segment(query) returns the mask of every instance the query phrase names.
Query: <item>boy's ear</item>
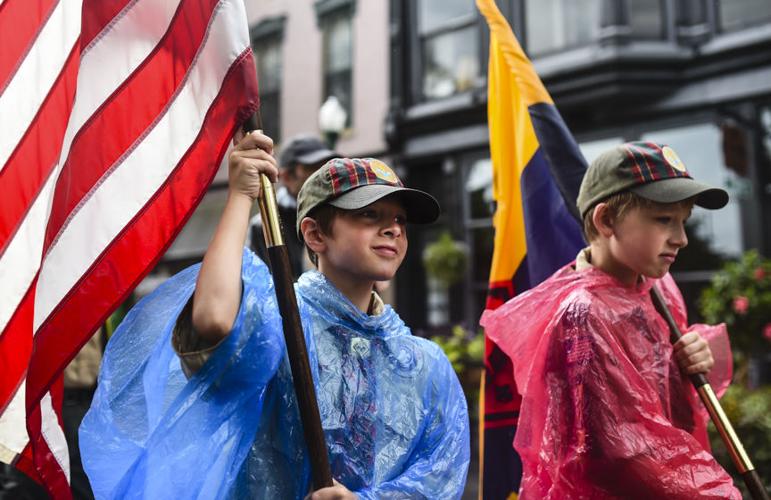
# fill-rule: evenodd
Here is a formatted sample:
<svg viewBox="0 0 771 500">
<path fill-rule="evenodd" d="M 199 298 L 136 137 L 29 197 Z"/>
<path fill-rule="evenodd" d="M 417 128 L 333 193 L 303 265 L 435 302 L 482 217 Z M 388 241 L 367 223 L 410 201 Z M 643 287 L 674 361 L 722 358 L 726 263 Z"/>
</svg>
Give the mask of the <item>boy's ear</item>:
<svg viewBox="0 0 771 500">
<path fill-rule="evenodd" d="M 326 248 L 326 238 L 316 221 L 309 217 L 304 217 L 300 224 L 300 231 L 303 236 L 304 243 L 315 253 L 318 254 L 323 253 Z"/>
<path fill-rule="evenodd" d="M 610 238 L 613 234 L 613 219 L 608 206 L 606 203 L 599 203 L 593 208 L 592 221 L 598 233 L 605 238 Z"/>
</svg>

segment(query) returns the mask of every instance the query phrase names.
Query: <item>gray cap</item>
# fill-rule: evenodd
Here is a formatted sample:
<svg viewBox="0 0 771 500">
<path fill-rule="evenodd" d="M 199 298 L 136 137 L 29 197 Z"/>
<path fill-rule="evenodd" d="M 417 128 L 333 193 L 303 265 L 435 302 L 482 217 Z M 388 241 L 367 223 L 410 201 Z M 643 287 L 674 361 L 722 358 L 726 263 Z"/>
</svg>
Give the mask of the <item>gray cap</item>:
<svg viewBox="0 0 771 500">
<path fill-rule="evenodd" d="M 281 147 L 281 153 L 279 157 L 280 167 L 287 168 L 295 164 L 312 165 L 325 162 L 340 155 L 328 148 L 326 144 L 317 137 L 310 134 L 301 134 L 288 139 Z"/>
</svg>

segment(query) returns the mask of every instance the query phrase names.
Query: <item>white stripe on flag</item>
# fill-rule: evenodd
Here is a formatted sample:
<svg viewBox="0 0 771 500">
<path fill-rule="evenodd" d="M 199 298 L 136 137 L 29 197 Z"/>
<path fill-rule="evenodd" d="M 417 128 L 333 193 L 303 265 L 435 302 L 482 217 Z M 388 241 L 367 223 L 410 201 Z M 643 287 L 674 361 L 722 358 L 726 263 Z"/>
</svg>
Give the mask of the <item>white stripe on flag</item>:
<svg viewBox="0 0 771 500">
<path fill-rule="evenodd" d="M 196 138 L 209 106 L 217 95 L 223 80 L 233 62 L 249 45 L 247 29 L 233 33 L 233 26 L 243 25 L 245 17 L 243 2 L 236 0 L 221 3 L 210 26 L 208 37 L 181 90 L 166 113 L 128 156 L 81 205 L 44 259 L 36 292 L 33 330 L 37 331 L 40 325 L 78 281 L 107 246 L 142 208 L 163 183 Z"/>
<path fill-rule="evenodd" d="M 33 204 L 0 260 L 0 320 L 0 331 L 4 330 L 8 322 L 21 301 L 39 269 L 45 231 L 45 224 L 56 176 L 56 171 L 44 185 L 39 195 Z"/>
<path fill-rule="evenodd" d="M 124 12 L 114 25 L 108 26 L 83 55 L 78 77 L 78 93 L 75 100 L 65 136 L 61 158 L 66 158 L 74 135 L 98 108 L 122 83 L 150 53 L 166 31 L 179 2 L 154 2 L 146 1 L 134 4 L 130 10 Z M 4 329 L 39 268 L 45 228 L 52 191 L 62 163 L 61 162 L 46 183 L 5 252 L 0 258 L 0 283 L 5 284 L 0 290 L 0 332 Z M 2 120 L 9 123 L 15 120 Z"/>
<path fill-rule="evenodd" d="M 118 17 L 115 24 L 109 25 L 81 55 L 81 61 L 77 82 L 78 93 L 75 100 L 63 142 L 60 163 L 68 157 L 74 136 L 91 116 L 123 82 L 127 79 L 155 48 L 168 28 L 180 1 L 153 2 L 149 1 L 133 3 Z"/>
<path fill-rule="evenodd" d="M 41 425 L 41 433 L 47 444 L 49 449 L 54 456 L 60 468 L 65 474 L 68 484 L 70 481 L 70 469 L 69 454 L 66 439 L 62 428 L 59 424 L 58 416 L 54 410 L 50 392 L 47 392 L 41 400 L 40 405 L 42 422 Z"/>
<path fill-rule="evenodd" d="M 60 0 L 15 75 L 0 97 L 0 163 L 1 172 L 12 152 L 23 136 L 59 74 L 68 56 L 79 37 L 81 20 L 81 0 Z"/>
<path fill-rule="evenodd" d="M 27 444 L 29 440 L 26 428 L 25 391 L 26 384 L 23 379 L 15 395 L 5 410 L 0 417 L 0 462 L 10 463 L 15 457 L 15 455 L 20 454 Z M 1 450 L 4 446 L 5 450 Z"/>
</svg>

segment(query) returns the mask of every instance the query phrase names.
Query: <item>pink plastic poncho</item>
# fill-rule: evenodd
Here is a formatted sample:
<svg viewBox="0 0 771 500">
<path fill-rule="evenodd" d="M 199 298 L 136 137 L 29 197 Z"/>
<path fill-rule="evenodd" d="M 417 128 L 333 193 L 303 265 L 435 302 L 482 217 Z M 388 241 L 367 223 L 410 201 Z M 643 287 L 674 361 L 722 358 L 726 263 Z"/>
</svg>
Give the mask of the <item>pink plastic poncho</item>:
<svg viewBox="0 0 771 500">
<path fill-rule="evenodd" d="M 659 280 L 647 280 L 635 287 L 628 287 L 594 267 L 578 272 L 569 264 L 537 287 L 517 297 L 493 311 L 486 311 L 481 322 L 490 338 L 513 360 L 515 381 L 523 399 L 514 446 L 524 462 L 520 499 L 609 498 L 741 498 L 730 477 L 711 455 L 706 432 L 707 415 L 687 377 L 681 374 L 674 358 L 667 325 L 654 308 L 648 293 L 655 281 L 682 332 L 697 330 L 710 344 L 716 362 L 708 377 L 718 395 L 723 393 L 731 378 L 731 356 L 725 326 L 688 325 L 683 299 L 671 275 Z"/>
</svg>

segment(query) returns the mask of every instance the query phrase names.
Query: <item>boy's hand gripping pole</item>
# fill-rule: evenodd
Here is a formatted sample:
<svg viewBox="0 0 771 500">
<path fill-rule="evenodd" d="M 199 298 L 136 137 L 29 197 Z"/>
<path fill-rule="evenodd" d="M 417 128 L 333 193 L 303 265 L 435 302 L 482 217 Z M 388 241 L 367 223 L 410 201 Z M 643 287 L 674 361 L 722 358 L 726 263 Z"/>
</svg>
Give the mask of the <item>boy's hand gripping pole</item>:
<svg viewBox="0 0 771 500">
<path fill-rule="evenodd" d="M 689 375 L 689 377 L 699 395 L 728 450 L 731 457 L 753 499 L 758 500 L 770 500 L 767 491 L 763 485 L 758 474 L 714 392 L 705 375 L 700 373 Z M 654 306 L 668 324 L 670 331 L 670 338 L 673 344 L 680 339 L 682 335 L 664 301 L 658 289 L 654 285 L 650 292 Z"/>
<path fill-rule="evenodd" d="M 260 174 L 260 194 L 258 203 L 263 223 L 263 230 L 280 313 L 283 321 L 283 328 L 295 391 L 297 398 L 306 446 L 309 452 L 313 482 L 313 490 L 333 486 L 332 476 L 308 355 L 293 284 L 293 277 L 287 249 L 283 239 L 274 188 L 269 178 L 264 174 Z M 243 124 L 244 133 L 261 129 L 261 120 L 258 111 Z"/>
</svg>

